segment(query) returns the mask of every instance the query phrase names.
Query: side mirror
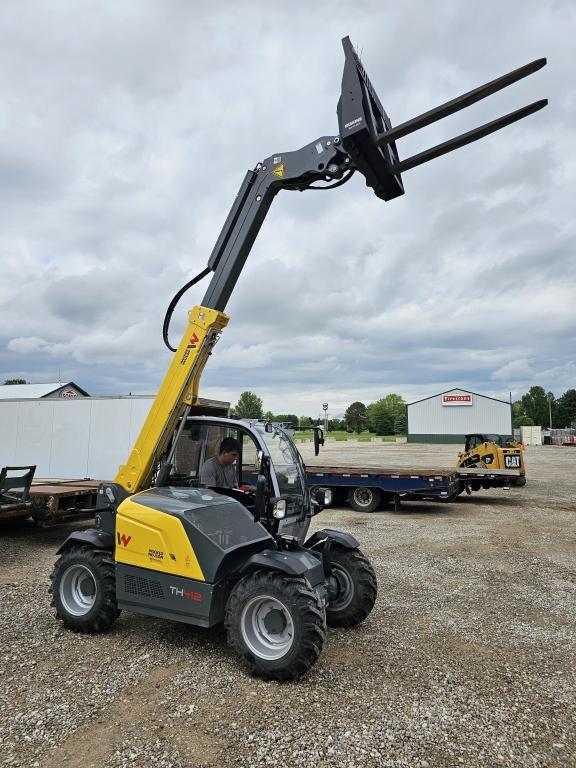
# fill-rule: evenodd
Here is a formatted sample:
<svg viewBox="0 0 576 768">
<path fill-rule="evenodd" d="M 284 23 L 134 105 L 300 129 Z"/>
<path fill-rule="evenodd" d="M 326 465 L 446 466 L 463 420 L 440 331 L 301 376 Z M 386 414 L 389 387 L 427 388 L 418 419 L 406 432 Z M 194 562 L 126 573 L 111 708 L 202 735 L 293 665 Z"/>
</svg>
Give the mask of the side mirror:
<svg viewBox="0 0 576 768">
<path fill-rule="evenodd" d="M 314 441 L 314 448 L 315 456 L 319 456 L 319 448 L 324 445 L 324 433 L 321 427 L 313 427 Z"/>
</svg>

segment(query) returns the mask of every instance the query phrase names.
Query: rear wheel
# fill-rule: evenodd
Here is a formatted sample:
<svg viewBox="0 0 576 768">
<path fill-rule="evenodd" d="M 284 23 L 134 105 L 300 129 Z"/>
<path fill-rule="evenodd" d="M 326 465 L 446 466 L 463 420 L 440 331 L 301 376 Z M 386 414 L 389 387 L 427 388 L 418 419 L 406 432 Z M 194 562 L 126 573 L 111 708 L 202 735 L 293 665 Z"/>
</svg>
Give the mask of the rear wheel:
<svg viewBox="0 0 576 768">
<path fill-rule="evenodd" d="M 347 549 L 341 546 L 333 545 L 330 551 L 331 571 L 329 578 L 329 601 L 326 611 L 327 624 L 332 627 L 350 627 L 361 623 L 371 612 L 375 602 L 377 593 L 377 580 L 373 569 L 367 557 L 358 549 Z"/>
<path fill-rule="evenodd" d="M 372 513 L 379 505 L 381 496 L 380 490 L 376 488 L 362 487 L 351 488 L 348 494 L 348 500 L 351 506 L 355 511 Z"/>
<path fill-rule="evenodd" d="M 264 679 L 293 680 L 307 672 L 320 656 L 326 636 L 326 620 L 324 608 L 317 594 L 303 578 L 293 578 L 277 572 L 262 570 L 246 576 L 232 590 L 226 607 L 225 622 L 230 646 L 234 649 L 249 672 Z"/>
<path fill-rule="evenodd" d="M 84 546 L 76 546 L 66 551 L 56 563 L 51 576 L 52 605 L 56 610 L 56 615 L 68 628 L 81 632 L 90 633 L 106 631 L 120 615 L 116 600 L 115 569 L 111 553 Z"/>
</svg>

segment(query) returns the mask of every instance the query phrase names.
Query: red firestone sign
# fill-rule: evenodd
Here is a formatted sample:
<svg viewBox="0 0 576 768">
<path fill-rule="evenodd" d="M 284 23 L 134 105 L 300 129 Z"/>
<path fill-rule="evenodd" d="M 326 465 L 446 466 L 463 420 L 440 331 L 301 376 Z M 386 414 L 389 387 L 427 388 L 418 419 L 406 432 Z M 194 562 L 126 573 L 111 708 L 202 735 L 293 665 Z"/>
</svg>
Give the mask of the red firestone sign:
<svg viewBox="0 0 576 768">
<path fill-rule="evenodd" d="M 445 406 L 464 406 L 462 405 L 471 406 L 473 403 L 473 396 L 470 394 L 442 394 L 442 405 Z"/>
</svg>

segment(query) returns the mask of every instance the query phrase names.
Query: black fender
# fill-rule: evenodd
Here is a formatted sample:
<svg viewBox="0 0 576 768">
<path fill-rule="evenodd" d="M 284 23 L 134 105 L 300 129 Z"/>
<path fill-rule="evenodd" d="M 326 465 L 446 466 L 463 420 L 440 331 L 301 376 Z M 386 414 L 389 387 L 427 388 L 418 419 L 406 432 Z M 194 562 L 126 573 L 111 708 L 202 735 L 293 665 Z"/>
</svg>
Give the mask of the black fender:
<svg viewBox="0 0 576 768">
<path fill-rule="evenodd" d="M 347 549 L 355 549 L 359 548 L 360 544 L 356 538 L 350 534 L 340 531 L 332 529 L 323 529 L 315 532 L 303 545 L 306 549 L 320 549 L 319 545 L 323 545 L 327 539 L 331 539 L 332 542 L 340 545 Z"/>
<path fill-rule="evenodd" d="M 324 572 L 321 559 L 302 548 L 294 550 L 282 551 L 267 549 L 251 556 L 242 566 L 240 574 L 242 576 L 251 571 L 259 569 L 265 569 L 278 571 L 290 576 L 303 576 L 314 586 L 324 581 Z"/>
<path fill-rule="evenodd" d="M 95 529 L 86 529 L 88 530 L 72 532 L 58 550 L 56 554 L 62 554 L 76 544 L 85 544 L 98 549 L 107 549 L 114 550 L 114 538 L 113 534 Z"/>
</svg>

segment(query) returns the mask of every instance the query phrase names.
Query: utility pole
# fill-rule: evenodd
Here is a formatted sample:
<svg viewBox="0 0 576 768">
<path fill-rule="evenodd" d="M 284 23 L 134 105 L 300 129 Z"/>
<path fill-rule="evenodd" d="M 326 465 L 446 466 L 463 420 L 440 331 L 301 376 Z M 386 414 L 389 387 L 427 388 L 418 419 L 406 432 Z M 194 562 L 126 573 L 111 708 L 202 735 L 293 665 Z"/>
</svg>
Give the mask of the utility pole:
<svg viewBox="0 0 576 768">
<path fill-rule="evenodd" d="M 328 420 L 327 415 L 328 407 L 328 403 L 323 403 L 322 407 L 324 411 L 324 429 L 326 433 L 328 430 Z"/>
</svg>

